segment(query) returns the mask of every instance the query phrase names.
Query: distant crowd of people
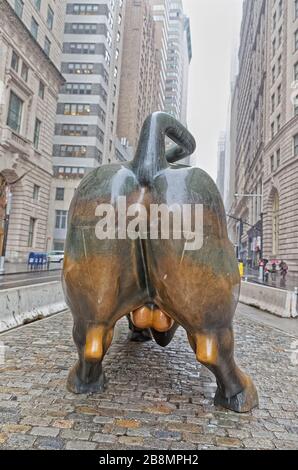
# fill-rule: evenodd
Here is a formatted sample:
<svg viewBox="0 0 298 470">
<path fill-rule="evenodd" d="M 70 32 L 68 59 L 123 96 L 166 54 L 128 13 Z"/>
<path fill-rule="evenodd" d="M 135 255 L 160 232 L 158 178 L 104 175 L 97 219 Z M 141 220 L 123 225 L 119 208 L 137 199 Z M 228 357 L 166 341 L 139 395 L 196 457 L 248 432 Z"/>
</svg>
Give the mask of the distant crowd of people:
<svg viewBox="0 0 298 470">
<path fill-rule="evenodd" d="M 285 286 L 288 272 L 288 267 L 287 263 L 283 260 L 279 261 L 278 260 L 274 260 L 270 261 L 266 259 L 262 259 L 260 262 L 260 266 L 263 266 L 264 272 L 264 281 L 267 282 L 269 281 L 269 276 L 271 276 L 271 280 L 275 283 L 278 274 L 279 272 L 280 278 L 280 284 L 281 286 Z"/>
</svg>

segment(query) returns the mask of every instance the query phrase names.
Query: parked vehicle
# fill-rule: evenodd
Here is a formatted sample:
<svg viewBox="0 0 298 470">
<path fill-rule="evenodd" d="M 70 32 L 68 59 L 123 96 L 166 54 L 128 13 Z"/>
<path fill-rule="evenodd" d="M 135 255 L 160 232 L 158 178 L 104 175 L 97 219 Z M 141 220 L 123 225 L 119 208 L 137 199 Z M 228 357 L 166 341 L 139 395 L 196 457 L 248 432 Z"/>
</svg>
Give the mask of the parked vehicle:
<svg viewBox="0 0 298 470">
<path fill-rule="evenodd" d="M 48 258 L 49 262 L 57 263 L 61 263 L 64 259 L 64 251 L 52 251 L 48 253 Z"/>
</svg>

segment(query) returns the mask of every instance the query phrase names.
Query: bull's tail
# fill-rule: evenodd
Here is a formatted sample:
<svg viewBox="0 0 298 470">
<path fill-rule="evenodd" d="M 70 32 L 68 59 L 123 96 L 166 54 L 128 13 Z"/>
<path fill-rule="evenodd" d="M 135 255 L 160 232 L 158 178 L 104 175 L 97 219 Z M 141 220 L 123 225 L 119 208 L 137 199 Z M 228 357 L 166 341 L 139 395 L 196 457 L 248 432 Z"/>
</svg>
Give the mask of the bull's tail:
<svg viewBox="0 0 298 470">
<path fill-rule="evenodd" d="M 151 184 L 156 174 L 161 170 L 169 166 L 168 163 L 174 163 L 185 158 L 193 153 L 196 147 L 195 140 L 188 130 L 174 118 L 169 114 L 162 112 L 155 112 L 146 118 L 141 131 L 138 147 L 132 165 L 135 173 L 141 185 L 147 186 Z M 177 144 L 166 152 L 165 149 L 165 137 L 167 136 Z"/>
</svg>

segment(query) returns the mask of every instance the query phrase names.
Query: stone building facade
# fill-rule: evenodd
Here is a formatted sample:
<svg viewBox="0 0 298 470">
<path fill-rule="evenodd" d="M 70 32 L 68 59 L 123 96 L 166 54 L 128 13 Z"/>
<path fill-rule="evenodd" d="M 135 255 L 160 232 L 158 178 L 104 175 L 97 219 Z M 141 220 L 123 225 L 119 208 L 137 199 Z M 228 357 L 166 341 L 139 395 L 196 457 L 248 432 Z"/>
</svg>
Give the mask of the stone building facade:
<svg viewBox="0 0 298 470">
<path fill-rule="evenodd" d="M 264 166 L 265 116 L 267 57 L 266 48 L 268 5 L 267 0 L 257 0 L 253 2 L 246 0 L 243 6 L 243 17 L 241 29 L 241 39 L 239 51 L 239 71 L 236 84 L 237 90 L 237 108 L 233 107 L 233 113 L 237 112 L 237 119 L 232 115 L 232 123 L 237 125 L 234 148 L 235 156 L 235 192 L 238 196 L 234 197 L 232 207 L 227 208 L 228 214 L 235 218 L 229 218 L 229 225 L 237 228 L 231 229 L 236 237 L 233 243 L 238 244 L 238 257 L 247 260 L 252 264 L 257 264 L 261 248 L 260 238 L 261 234 L 260 227 L 262 208 L 262 190 Z"/>
<path fill-rule="evenodd" d="M 298 0 L 279 1 L 269 0 L 267 61 L 268 65 L 266 123 L 266 133 L 264 153 L 264 231 L 264 255 L 269 258 L 285 259 L 289 267 L 289 273 L 298 275 L 298 123 Z"/>
<path fill-rule="evenodd" d="M 48 248 L 47 230 L 52 173 L 52 143 L 54 131 L 57 99 L 60 86 L 63 82 L 63 78 L 59 71 L 64 20 L 64 2 L 51 0 L 46 2 L 13 0 L 0 0 L 0 175 L 0 213 L 1 217 L 0 228 L 0 255 L 5 255 L 9 261 L 26 261 L 29 251 L 46 252 Z"/>
<path fill-rule="evenodd" d="M 233 109 L 232 118 L 233 126 L 237 121 L 237 128 L 234 136 L 235 180 L 235 193 L 239 195 L 227 209 L 237 220 L 229 219 L 230 235 L 238 249 L 239 257 L 250 260 L 253 265 L 257 265 L 261 256 L 270 259 L 283 259 L 289 264 L 289 272 L 293 275 L 298 275 L 298 208 L 296 202 L 298 195 L 298 16 L 298 0 L 257 0 L 253 2 L 246 0 L 244 4 L 239 55 L 239 72 L 235 88 L 238 103 Z"/>
<path fill-rule="evenodd" d="M 64 250 L 68 210 L 75 191 L 84 175 L 98 166 L 127 159 L 128 155 L 117 139 L 117 125 L 123 42 L 123 29 L 125 21 L 125 10 L 126 0 L 79 0 L 67 0 L 65 22 L 61 71 L 66 81 L 60 90 L 56 121 L 53 153 L 54 179 L 52 185 L 51 205 L 48 236 L 51 248 L 55 250 Z"/>
</svg>

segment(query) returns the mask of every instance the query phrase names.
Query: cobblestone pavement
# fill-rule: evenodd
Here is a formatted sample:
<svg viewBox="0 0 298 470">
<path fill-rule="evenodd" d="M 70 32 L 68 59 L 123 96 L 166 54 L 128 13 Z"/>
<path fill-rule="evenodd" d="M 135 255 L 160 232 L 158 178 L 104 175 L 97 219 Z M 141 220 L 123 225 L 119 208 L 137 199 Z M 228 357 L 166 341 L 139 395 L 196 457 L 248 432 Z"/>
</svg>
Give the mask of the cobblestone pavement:
<svg viewBox="0 0 298 470">
<path fill-rule="evenodd" d="M 117 327 L 114 341 L 105 360 L 105 371 L 109 381 L 105 392 L 97 396 L 74 395 L 67 392 L 65 386 L 68 370 L 77 358 L 71 335 L 72 322 L 70 313 L 63 313 L 1 335 L 0 339 L 6 347 L 6 361 L 0 368 L 0 449 L 161 449 L 213 449 L 217 448 L 298 449 L 298 366 L 291 365 L 290 350 L 295 338 L 270 326 L 258 323 L 246 316 L 239 315 L 235 321 L 237 357 L 241 366 L 252 375 L 259 390 L 260 408 L 244 415 L 214 408 L 213 397 L 216 388 L 213 377 L 208 370 L 198 364 L 187 342 L 185 333 L 181 328 L 169 347 L 161 349 L 154 343 L 137 344 L 128 342 L 126 320 L 122 320 Z"/>
</svg>

